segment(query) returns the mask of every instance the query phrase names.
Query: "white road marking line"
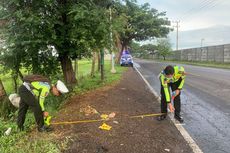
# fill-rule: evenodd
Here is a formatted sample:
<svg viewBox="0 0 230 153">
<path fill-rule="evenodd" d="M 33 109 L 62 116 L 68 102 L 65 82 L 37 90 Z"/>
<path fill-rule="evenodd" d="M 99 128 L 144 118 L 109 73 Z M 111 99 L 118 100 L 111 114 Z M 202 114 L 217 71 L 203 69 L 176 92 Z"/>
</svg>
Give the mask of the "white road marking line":
<svg viewBox="0 0 230 153">
<path fill-rule="evenodd" d="M 173 118 L 172 115 L 169 115 L 171 120 L 184 138 L 192 149 L 194 153 L 203 153 L 202 151 L 193 139 L 185 129 L 182 125 L 184 124 L 177 124 Z M 147 85 L 152 93 L 157 97 L 158 102 L 160 102 L 160 97 L 157 93 L 148 82 L 143 76 L 138 69 L 134 66 L 135 69 Z"/>
<path fill-rule="evenodd" d="M 190 75 L 198 77 L 200 77 L 202 76 L 197 74 L 191 73 L 187 73 L 188 77 Z"/>
<path fill-rule="evenodd" d="M 185 125 L 185 123 L 181 124 L 179 123 L 175 123 L 175 125 L 182 125 L 180 126 Z"/>
<path fill-rule="evenodd" d="M 140 65 L 138 63 L 134 62 L 134 67 L 140 68 Z"/>
</svg>

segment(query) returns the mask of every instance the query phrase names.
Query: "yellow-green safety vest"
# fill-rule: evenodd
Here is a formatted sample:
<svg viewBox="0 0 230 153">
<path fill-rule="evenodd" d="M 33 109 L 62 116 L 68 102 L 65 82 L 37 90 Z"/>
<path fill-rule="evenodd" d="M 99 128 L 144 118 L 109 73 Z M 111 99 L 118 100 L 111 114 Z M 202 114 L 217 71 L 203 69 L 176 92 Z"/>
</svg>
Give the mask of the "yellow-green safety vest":
<svg viewBox="0 0 230 153">
<path fill-rule="evenodd" d="M 163 70 L 162 73 L 161 71 L 159 78 L 162 86 L 163 86 L 166 99 L 166 103 L 167 101 L 169 104 L 170 100 L 170 96 L 171 98 L 169 90 L 168 83 L 173 83 L 177 81 L 181 78 L 182 80 L 179 86 L 178 87 L 179 90 L 181 90 L 184 84 L 185 80 L 185 72 L 184 67 L 180 66 L 174 66 L 174 74 L 172 78 L 167 78 Z"/>
<path fill-rule="evenodd" d="M 33 85 L 32 91 L 37 98 L 38 96 L 38 99 L 40 106 L 43 112 L 45 109 L 44 105 L 45 97 L 47 97 L 50 91 L 50 87 L 49 83 L 45 82 L 40 82 L 34 81 L 36 82 L 31 82 L 32 87 Z"/>
</svg>

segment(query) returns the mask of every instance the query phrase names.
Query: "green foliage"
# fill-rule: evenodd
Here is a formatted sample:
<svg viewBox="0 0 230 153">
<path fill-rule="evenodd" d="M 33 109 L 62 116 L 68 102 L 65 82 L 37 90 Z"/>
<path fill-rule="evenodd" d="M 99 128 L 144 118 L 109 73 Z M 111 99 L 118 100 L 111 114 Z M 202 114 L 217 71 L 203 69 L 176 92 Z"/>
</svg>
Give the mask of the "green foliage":
<svg viewBox="0 0 230 153">
<path fill-rule="evenodd" d="M 165 18 L 166 13 L 164 12 L 159 12 L 155 9 L 151 9 L 149 4 L 147 3 L 141 6 L 140 6 L 135 2 L 137 1 L 129 0 L 125 0 L 125 5 L 122 5 L 119 10 L 120 15 L 121 14 L 125 14 L 127 20 L 127 24 L 125 25 L 124 30 L 120 34 L 123 47 L 124 46 L 126 46 L 130 44 L 132 40 L 140 41 L 144 40 L 151 39 L 158 37 L 164 37 L 169 33 L 170 29 L 170 28 L 167 27 L 170 23 L 166 17 Z"/>
<path fill-rule="evenodd" d="M 150 55 L 154 55 L 156 54 L 157 46 L 152 44 L 145 44 L 141 46 L 140 44 L 133 42 L 132 42 L 130 46 L 132 49 L 132 54 L 137 57 L 146 57 Z"/>
<path fill-rule="evenodd" d="M 57 142 L 55 137 L 52 136 L 52 134 L 47 134 L 43 135 L 37 133 L 28 135 L 28 131 L 30 131 L 35 128 L 35 123 L 33 114 L 31 112 L 27 113 L 26 121 L 24 125 L 26 130 L 25 132 L 18 132 L 17 129 L 16 121 L 15 117 L 17 113 L 16 110 L 15 114 L 11 114 L 10 120 L 5 121 L 0 118 L 0 152 L 7 153 L 15 152 L 20 153 L 55 153 L 62 152 L 59 150 L 65 149 L 67 144 L 69 140 L 64 140 L 64 142 Z M 106 77 L 104 82 L 101 82 L 99 73 L 97 73 L 95 78 L 92 79 L 89 75 L 91 63 L 87 60 L 83 60 L 79 62 L 79 71 L 86 75 L 81 78 L 79 86 L 74 89 L 75 93 L 71 93 L 68 95 L 63 95 L 59 98 L 51 96 L 47 97 L 46 102 L 46 108 L 50 114 L 55 115 L 60 107 L 64 100 L 67 102 L 68 97 L 74 94 L 83 92 L 94 89 L 113 82 L 118 81 L 121 77 L 122 73 L 128 68 L 116 66 L 117 73 L 115 74 L 110 73 L 110 61 L 105 61 L 105 69 Z M 4 132 L 10 127 L 12 128 L 12 133 L 8 136 L 4 136 Z"/>
<path fill-rule="evenodd" d="M 57 144 L 50 140 L 42 138 L 36 139 L 37 138 L 32 138 L 28 136 L 25 136 L 26 133 L 22 132 L 12 135 L 8 136 L 2 136 L 0 142 L 1 140 L 0 148 L 0 152 L 5 153 L 10 153 L 14 152 L 19 153 L 60 153 L 61 151 L 59 149 Z"/>
<path fill-rule="evenodd" d="M 132 41 L 130 45 L 130 46 L 132 49 L 132 54 L 137 54 L 141 52 L 141 45 L 139 43 Z"/>
<path fill-rule="evenodd" d="M 13 117 L 9 120 L 2 120 L 0 117 L 0 152 L 3 153 L 10 153 L 14 152 L 21 153 L 45 153 L 49 152 L 52 153 L 56 153 L 60 152 L 57 145 L 54 141 L 51 142 L 47 137 L 45 138 L 34 136 L 30 136 L 26 133 L 35 127 L 31 126 L 34 122 L 34 118 L 33 114 L 29 113 L 27 116 L 25 123 L 25 127 L 26 131 L 22 132 L 18 132 L 16 122 Z M 3 134 L 10 126 L 12 129 L 10 135 L 7 136 Z"/>
<path fill-rule="evenodd" d="M 85 77 L 83 77 L 80 81 L 79 85 L 75 88 L 75 90 L 78 94 L 78 92 L 82 92 L 94 89 L 100 87 L 104 85 L 111 84 L 113 82 L 117 81 L 121 78 L 122 74 L 128 68 L 124 67 L 119 66 L 121 65 L 116 65 L 116 73 L 114 74 L 110 72 L 111 67 L 110 65 L 110 61 L 105 61 L 105 70 L 106 76 L 104 81 L 102 82 L 100 78 L 100 74 L 98 73 L 95 74 L 95 77 L 91 78 L 91 76 L 89 75 Z"/>
<path fill-rule="evenodd" d="M 4 17 L 8 22 L 7 26 L 5 27 L 6 31 L 5 35 L 6 43 L 6 48 L 2 52 L 1 60 L 4 61 L 5 68 L 11 69 L 17 73 L 22 66 L 35 73 L 43 74 L 48 75 L 56 74 L 60 71 L 57 66 L 59 61 L 54 57 L 52 53 L 52 49 L 49 42 L 52 41 L 53 27 L 52 17 L 51 14 L 53 10 L 52 7 L 53 4 L 48 1 L 16 1 L 10 0 L 12 1 L 4 1 L 4 13 L 8 15 Z"/>
<path fill-rule="evenodd" d="M 158 39 L 157 44 L 158 42 L 157 48 L 158 52 L 157 52 L 160 57 L 161 55 L 164 59 L 165 61 L 166 56 L 170 55 L 172 50 L 171 45 L 169 39 Z"/>
<path fill-rule="evenodd" d="M 102 7 L 88 1 L 84 3 L 89 3 L 87 5 L 83 3 L 81 4 L 76 4 L 72 6 L 71 10 L 68 14 L 70 18 L 73 18 L 72 23 L 75 26 L 70 31 L 73 42 L 76 46 L 76 51 L 77 49 L 80 53 L 81 52 L 85 50 L 90 50 L 86 48 L 90 48 L 92 49 L 97 48 L 102 48 L 108 46 L 109 34 L 110 33 L 109 28 L 110 27 L 109 22 L 109 15 L 105 8 Z"/>
<path fill-rule="evenodd" d="M 7 96 L 6 96 L 1 99 L 0 100 L 0 116 L 4 118 L 9 118 L 11 114 L 11 113 L 15 112 L 16 109 L 14 107 L 10 102 Z"/>
<path fill-rule="evenodd" d="M 70 59 L 72 59 L 91 56 L 91 51 L 95 49 L 108 48 L 111 43 L 110 34 L 111 31 L 115 31 L 122 27 L 122 18 L 112 14 L 114 20 L 110 21 L 110 13 L 109 8 L 112 4 L 112 0 L 106 0 L 98 1 L 94 0 L 90 1 L 80 0 L 62 0 L 58 1 L 54 0 L 30 1 L 11 0 L 7 1 L 2 1 L 0 9 L 3 18 L 4 18 L 8 21 L 7 23 L 5 36 L 6 40 L 6 49 L 1 50 L 0 59 L 4 62 L 5 68 L 12 69 L 14 73 L 18 74 L 21 67 L 27 68 L 29 72 L 51 76 L 54 76 L 60 73 L 60 62 L 65 80 L 70 83 L 75 80 Z"/>
<path fill-rule="evenodd" d="M 123 46 L 127 45 L 134 39 L 138 41 L 157 37 L 164 36 L 169 32 L 169 28 L 166 27 L 169 23 L 164 13 L 160 13 L 156 10 L 150 8 L 148 4 L 145 4 L 141 6 L 137 5 L 135 1 L 126 0 L 124 3 L 119 1 L 106 0 L 98 1 L 94 0 L 90 1 L 80 0 L 62 0 L 58 1 L 54 0 L 30 1 L 10 0 L 1 2 L 1 9 L 2 18 L 7 19 L 6 34 L 6 45 L 5 49 L 1 51 L 1 61 L 3 61 L 6 69 L 12 69 L 14 77 L 18 75 L 20 68 L 24 67 L 28 69 L 29 72 L 53 76 L 60 74 L 60 63 L 66 81 L 70 83 L 75 80 L 73 74 L 70 58 L 72 59 L 91 56 L 91 51 L 105 48 L 110 48 L 112 43 L 111 40 L 111 31 L 113 34 L 113 40 L 117 40 L 119 34 Z"/>
<path fill-rule="evenodd" d="M 89 69 L 90 70 L 92 66 L 92 60 L 86 59 L 84 59 L 80 61 L 78 65 L 79 66 L 78 71 L 78 76 L 79 78 L 83 78 L 84 76 L 88 76 L 90 73 Z"/>
</svg>

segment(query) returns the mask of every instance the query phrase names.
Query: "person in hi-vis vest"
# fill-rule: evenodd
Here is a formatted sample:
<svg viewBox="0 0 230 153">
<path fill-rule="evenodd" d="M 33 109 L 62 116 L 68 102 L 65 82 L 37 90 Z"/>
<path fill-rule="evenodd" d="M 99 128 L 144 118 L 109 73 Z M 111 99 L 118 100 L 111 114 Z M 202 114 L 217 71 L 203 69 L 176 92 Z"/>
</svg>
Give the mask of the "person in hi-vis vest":
<svg viewBox="0 0 230 153">
<path fill-rule="evenodd" d="M 39 81 L 27 82 L 24 81 L 22 85 L 19 88 L 19 95 L 21 99 L 19 105 L 18 119 L 17 122 L 19 130 L 22 131 L 24 130 L 24 126 L 23 126 L 28 108 L 30 107 L 33 113 L 37 124 L 37 128 L 39 132 L 48 132 L 52 130 L 49 126 L 45 126 L 44 121 L 44 117 L 49 114 L 47 113 L 44 106 L 45 99 L 48 95 L 50 91 L 53 95 L 58 96 L 62 94 L 63 93 L 67 93 L 68 91 L 67 87 L 64 84 L 64 83 L 59 80 L 58 80 L 56 84 L 56 85 L 51 86 L 48 82 Z"/>
<path fill-rule="evenodd" d="M 167 115 L 167 105 L 172 113 L 173 112 L 175 111 L 174 118 L 180 122 L 181 123 L 183 123 L 183 118 L 182 118 L 180 113 L 181 111 L 181 101 L 180 97 L 181 91 L 183 87 L 185 80 L 185 76 L 186 78 L 184 67 L 180 66 L 173 66 L 169 65 L 159 74 L 159 78 L 161 83 L 161 113 L 163 113 L 163 115 L 159 116 L 158 119 L 160 121 L 165 119 Z M 170 89 L 171 87 L 172 94 L 170 94 Z"/>
</svg>

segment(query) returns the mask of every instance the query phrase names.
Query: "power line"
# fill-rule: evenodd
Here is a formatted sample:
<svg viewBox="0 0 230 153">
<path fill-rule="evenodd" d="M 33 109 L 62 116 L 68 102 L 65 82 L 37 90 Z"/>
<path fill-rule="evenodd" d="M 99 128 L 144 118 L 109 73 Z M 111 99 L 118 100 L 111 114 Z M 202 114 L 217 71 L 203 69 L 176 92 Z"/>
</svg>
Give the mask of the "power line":
<svg viewBox="0 0 230 153">
<path fill-rule="evenodd" d="M 199 7 L 195 9 L 194 7 L 193 11 L 194 12 L 189 14 L 182 16 L 184 17 L 180 20 L 185 21 L 186 21 L 194 17 L 194 16 L 199 14 L 200 15 L 203 10 L 203 13 L 206 11 L 211 9 L 215 7 L 219 4 L 223 2 L 222 0 L 207 0 L 204 2 L 203 0 L 203 4 Z M 192 10 L 188 11 L 191 12 L 191 11 Z"/>
<path fill-rule="evenodd" d="M 203 10 L 203 12 L 209 10 L 207 9 L 211 9 L 215 7 L 216 5 L 217 7 L 218 2 L 219 4 L 221 0 L 207 0 L 209 1 L 205 1 L 205 3 L 204 3 L 197 8 L 192 10 L 190 10 L 190 12 L 193 11 L 193 13 L 187 13 L 187 15 L 184 15 L 182 19 L 180 20 L 186 21 L 190 19 L 191 19 L 191 17 L 201 13 Z"/>
<path fill-rule="evenodd" d="M 182 19 L 186 16 L 190 14 L 190 13 L 195 11 L 196 10 L 200 8 L 194 7 L 185 12 L 183 14 L 180 18 L 182 18 Z M 206 4 L 210 2 L 214 0 L 204 0 L 200 3 L 201 6 L 208 5 Z"/>
<path fill-rule="evenodd" d="M 211 9 L 217 6 L 223 2 L 223 0 L 215 0 L 217 1 L 213 0 L 211 1 L 213 2 L 205 6 L 200 7 L 200 12 L 198 12 L 198 11 L 193 14 L 190 15 L 191 17 L 190 18 L 188 17 L 185 19 L 181 21 L 188 23 L 187 24 L 193 21 L 190 19 L 192 18 L 196 17 L 194 16 L 199 14 L 198 13 L 204 17 L 206 14 L 207 16 L 207 13 L 205 14 L 206 11 Z M 202 11 L 203 11 L 203 14 L 199 13 Z M 193 15 L 193 17 L 191 16 Z"/>
</svg>

